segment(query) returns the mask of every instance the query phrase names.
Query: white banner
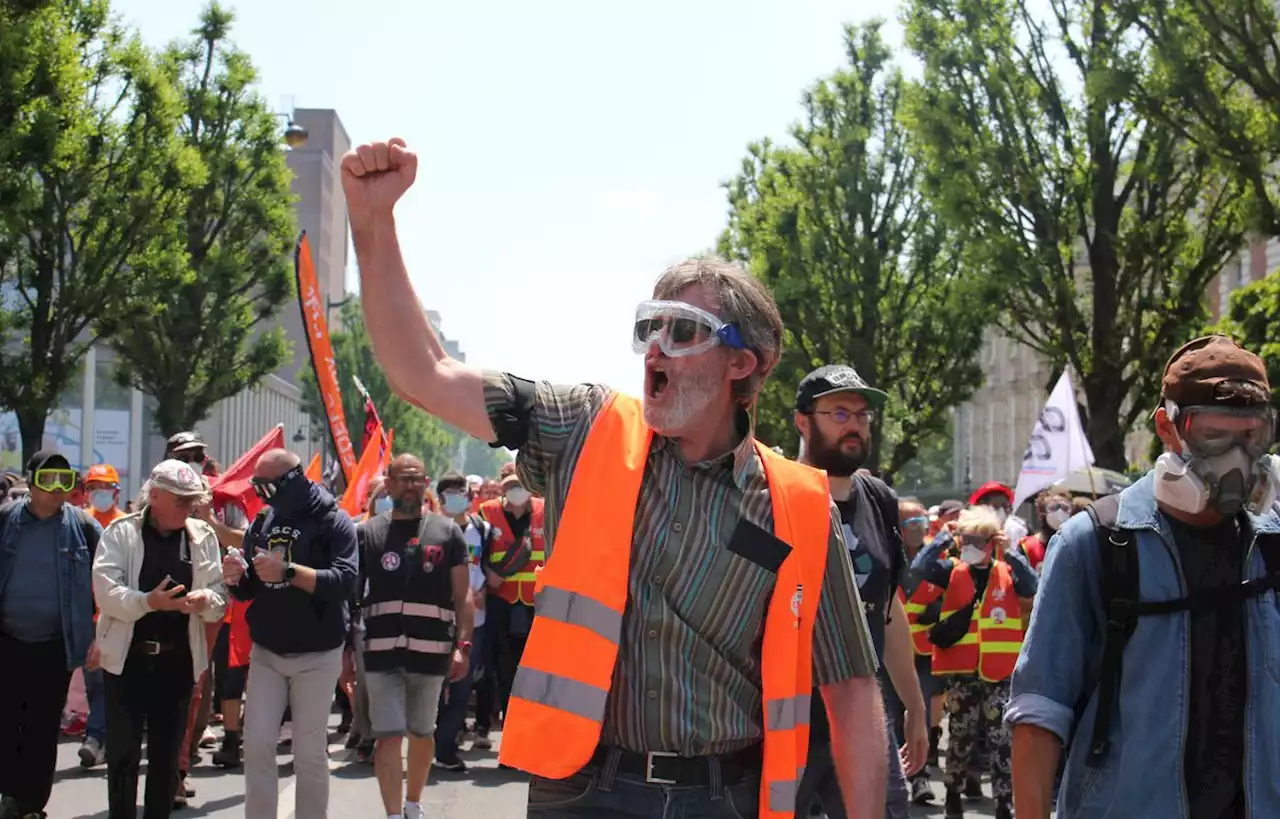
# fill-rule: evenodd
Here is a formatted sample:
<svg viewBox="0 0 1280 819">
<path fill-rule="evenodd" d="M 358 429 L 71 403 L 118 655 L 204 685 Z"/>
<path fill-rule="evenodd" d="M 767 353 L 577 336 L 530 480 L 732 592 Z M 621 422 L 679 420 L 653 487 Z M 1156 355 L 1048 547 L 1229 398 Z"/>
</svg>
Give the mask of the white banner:
<svg viewBox="0 0 1280 819">
<path fill-rule="evenodd" d="M 1014 510 L 1023 502 L 1077 470 L 1091 466 L 1095 460 L 1082 425 L 1069 372 L 1064 370 L 1039 417 L 1031 435 L 1024 457 L 1015 492 Z"/>
</svg>

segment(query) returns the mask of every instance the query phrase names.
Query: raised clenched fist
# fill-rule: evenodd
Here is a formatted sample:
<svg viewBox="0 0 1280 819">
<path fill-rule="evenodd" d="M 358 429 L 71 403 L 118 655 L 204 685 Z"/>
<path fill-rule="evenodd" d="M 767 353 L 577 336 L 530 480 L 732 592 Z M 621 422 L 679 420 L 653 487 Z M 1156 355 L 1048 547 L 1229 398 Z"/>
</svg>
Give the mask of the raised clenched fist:
<svg viewBox="0 0 1280 819">
<path fill-rule="evenodd" d="M 403 139 L 393 138 L 387 141 L 361 145 L 347 153 L 341 161 L 341 179 L 349 210 L 354 211 L 383 209 L 392 207 L 413 183 L 416 176 L 418 161 L 416 155 L 407 149 Z"/>
</svg>

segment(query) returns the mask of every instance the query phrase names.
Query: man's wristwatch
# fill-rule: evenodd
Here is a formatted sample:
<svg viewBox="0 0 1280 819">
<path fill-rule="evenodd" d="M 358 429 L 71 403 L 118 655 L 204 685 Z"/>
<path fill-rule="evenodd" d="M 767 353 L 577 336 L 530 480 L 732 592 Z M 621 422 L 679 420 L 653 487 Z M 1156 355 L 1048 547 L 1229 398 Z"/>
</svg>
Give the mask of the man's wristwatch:
<svg viewBox="0 0 1280 819">
<path fill-rule="evenodd" d="M 286 582 L 292 582 L 297 574 L 295 566 L 291 563 L 286 565 L 283 573 L 283 577 Z"/>
<path fill-rule="evenodd" d="M 472 641 L 459 641 L 457 645 L 457 649 L 465 653 L 469 654 L 472 647 Z"/>
</svg>

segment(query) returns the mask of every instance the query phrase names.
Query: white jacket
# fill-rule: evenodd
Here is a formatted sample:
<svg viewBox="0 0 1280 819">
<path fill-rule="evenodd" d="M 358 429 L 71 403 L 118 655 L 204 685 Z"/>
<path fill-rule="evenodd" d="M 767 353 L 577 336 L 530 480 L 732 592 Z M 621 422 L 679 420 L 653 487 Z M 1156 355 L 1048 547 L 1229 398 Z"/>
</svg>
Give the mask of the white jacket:
<svg viewBox="0 0 1280 819">
<path fill-rule="evenodd" d="M 108 526 L 99 541 L 93 564 L 93 588 L 99 614 L 96 630 L 96 641 L 102 669 L 114 675 L 121 675 L 131 647 L 135 623 L 152 610 L 147 601 L 148 590 L 137 589 L 144 556 L 142 533 L 143 514 L 137 513 L 118 519 Z M 222 618 L 226 603 L 226 591 L 222 574 L 218 539 L 214 529 L 203 521 L 188 517 L 185 527 L 192 565 L 193 581 L 189 591 L 208 589 L 213 593 L 208 606 L 198 617 L 189 617 L 188 631 L 194 676 L 198 680 L 209 664 L 204 623 L 216 623 Z"/>
</svg>

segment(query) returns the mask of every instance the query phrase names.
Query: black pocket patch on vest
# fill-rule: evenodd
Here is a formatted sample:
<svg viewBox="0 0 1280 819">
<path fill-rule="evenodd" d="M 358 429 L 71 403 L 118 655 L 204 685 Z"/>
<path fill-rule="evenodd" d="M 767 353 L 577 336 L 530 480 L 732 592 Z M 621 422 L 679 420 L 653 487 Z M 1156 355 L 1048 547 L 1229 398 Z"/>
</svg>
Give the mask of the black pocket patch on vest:
<svg viewBox="0 0 1280 819">
<path fill-rule="evenodd" d="M 744 518 L 738 524 L 728 546 L 730 551 L 775 574 L 791 551 L 791 546 L 779 539 L 773 534 L 750 522 Z"/>
</svg>

